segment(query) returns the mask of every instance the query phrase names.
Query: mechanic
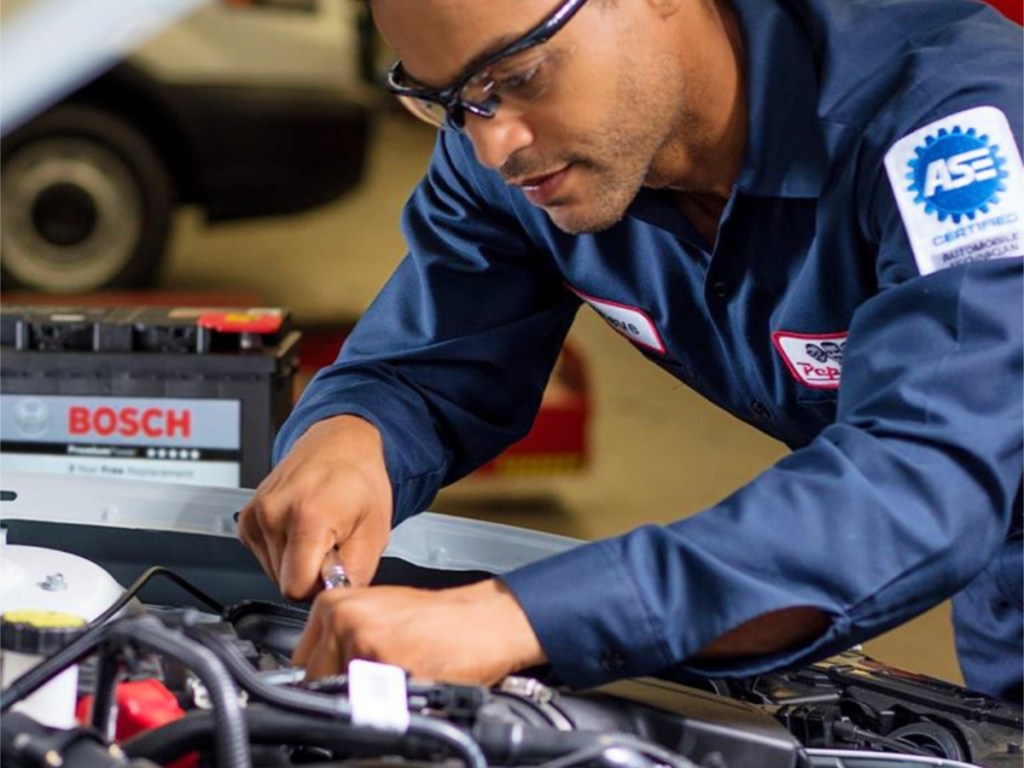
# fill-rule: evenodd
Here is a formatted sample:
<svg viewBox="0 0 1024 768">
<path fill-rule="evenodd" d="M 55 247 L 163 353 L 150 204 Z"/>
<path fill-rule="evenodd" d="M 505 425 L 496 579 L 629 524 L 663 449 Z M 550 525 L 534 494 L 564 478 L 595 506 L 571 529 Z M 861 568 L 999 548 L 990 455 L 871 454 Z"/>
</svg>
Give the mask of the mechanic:
<svg viewBox="0 0 1024 768">
<path fill-rule="evenodd" d="M 419 113 L 444 122 L 428 171 L 403 212 L 408 255 L 348 339 L 337 361 L 317 374 L 277 439 L 275 467 L 241 515 L 240 535 L 285 594 L 298 600 L 316 593 L 320 563 L 336 545 L 355 587 L 319 593 L 294 659 L 314 676 L 337 672 L 354 656 L 399 664 L 418 676 L 489 683 L 521 668 L 547 662 L 559 679 L 576 688 L 675 667 L 705 675 L 746 675 L 816 660 L 884 632 L 953 595 L 958 653 L 969 687 L 1019 702 L 1022 689 L 1022 317 L 1021 28 L 972 0 L 414 0 L 371 0 L 376 23 L 399 56 L 388 85 Z M 599 313 L 645 357 L 733 414 L 791 447 L 793 452 L 720 504 L 667 526 L 648 525 L 467 587 L 438 591 L 368 586 L 392 525 L 429 506 L 439 488 L 474 470 L 527 432 L 568 328 L 584 302 Z"/>
</svg>

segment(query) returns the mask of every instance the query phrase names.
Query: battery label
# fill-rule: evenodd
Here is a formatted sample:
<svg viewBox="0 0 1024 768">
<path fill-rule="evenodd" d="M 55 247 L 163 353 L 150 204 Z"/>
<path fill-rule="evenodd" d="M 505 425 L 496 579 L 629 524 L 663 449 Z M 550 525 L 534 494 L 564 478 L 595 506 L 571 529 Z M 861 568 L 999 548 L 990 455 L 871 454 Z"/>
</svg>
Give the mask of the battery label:
<svg viewBox="0 0 1024 768">
<path fill-rule="evenodd" d="M 6 469 L 51 472 L 238 487 L 241 467 L 241 405 L 240 401 L 172 398 L 136 398 L 52 395 L 6 395 L 0 396 L 0 449 Z"/>
</svg>

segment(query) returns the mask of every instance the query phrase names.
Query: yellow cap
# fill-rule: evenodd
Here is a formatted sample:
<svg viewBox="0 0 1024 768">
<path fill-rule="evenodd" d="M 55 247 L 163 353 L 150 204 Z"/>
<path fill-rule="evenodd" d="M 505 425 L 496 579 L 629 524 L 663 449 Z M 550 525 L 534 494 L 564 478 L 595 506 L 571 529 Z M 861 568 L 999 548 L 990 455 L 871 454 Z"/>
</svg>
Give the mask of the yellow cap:
<svg viewBox="0 0 1024 768">
<path fill-rule="evenodd" d="M 23 609 L 4 612 L 0 618 L 7 622 L 28 625 L 40 629 L 66 629 L 77 628 L 86 626 L 86 621 L 81 617 L 73 614 L 53 611 L 32 609 Z"/>
<path fill-rule="evenodd" d="M 0 618 L 0 649 L 29 654 L 39 654 L 48 655 L 54 653 L 86 632 L 88 625 L 82 617 L 67 613 L 35 609 L 5 611 Z"/>
</svg>

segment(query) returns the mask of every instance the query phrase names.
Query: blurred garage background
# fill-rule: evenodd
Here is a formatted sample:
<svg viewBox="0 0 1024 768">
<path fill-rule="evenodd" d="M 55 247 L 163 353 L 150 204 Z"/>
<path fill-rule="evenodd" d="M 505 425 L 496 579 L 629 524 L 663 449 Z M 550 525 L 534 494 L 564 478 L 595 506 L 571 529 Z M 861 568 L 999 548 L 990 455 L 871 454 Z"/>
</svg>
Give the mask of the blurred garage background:
<svg viewBox="0 0 1024 768">
<path fill-rule="evenodd" d="M 2 274 L 4 302 L 118 304 L 176 301 L 231 302 L 288 308 L 311 340 L 334 354 L 345 330 L 365 308 L 405 252 L 398 225 L 401 208 L 426 166 L 436 134 L 404 113 L 376 85 L 387 56 L 369 28 L 362 3 L 339 0 L 227 0 L 206 5 L 164 30 L 100 77 L 68 85 L 63 100 L 5 135 L 2 144 Z M 590 539 L 615 534 L 642 523 L 665 522 L 697 512 L 733 491 L 784 454 L 785 448 L 719 411 L 644 360 L 594 313 L 582 311 L 570 337 L 573 367 L 567 387 L 552 386 L 550 406 L 574 402 L 573 422 L 548 428 L 573 430 L 575 460 L 508 463 L 503 470 L 480 473 L 441 493 L 434 509 Z M 947 606 L 868 644 L 868 653 L 898 666 L 959 682 Z"/>
</svg>

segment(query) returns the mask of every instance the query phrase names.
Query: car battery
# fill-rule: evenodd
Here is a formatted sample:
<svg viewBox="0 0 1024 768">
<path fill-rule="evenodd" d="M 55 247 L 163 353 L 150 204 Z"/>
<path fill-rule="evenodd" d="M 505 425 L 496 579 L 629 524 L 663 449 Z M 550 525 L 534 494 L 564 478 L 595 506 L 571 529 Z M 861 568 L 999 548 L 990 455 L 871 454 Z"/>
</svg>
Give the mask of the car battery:
<svg viewBox="0 0 1024 768">
<path fill-rule="evenodd" d="M 0 459 L 3 469 L 230 487 L 255 487 L 269 470 L 272 439 L 291 409 L 300 333 L 292 328 L 290 313 L 277 308 L 49 307 L 8 305 L 0 308 Z"/>
</svg>

